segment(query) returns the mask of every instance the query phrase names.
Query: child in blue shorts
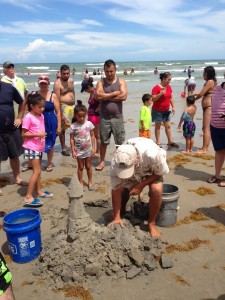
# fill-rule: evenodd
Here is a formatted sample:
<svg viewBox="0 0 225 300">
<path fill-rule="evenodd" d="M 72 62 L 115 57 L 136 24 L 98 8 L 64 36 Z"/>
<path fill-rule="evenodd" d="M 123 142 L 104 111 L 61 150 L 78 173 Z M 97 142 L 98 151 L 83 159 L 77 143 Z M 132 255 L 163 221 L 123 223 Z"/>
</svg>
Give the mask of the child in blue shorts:
<svg viewBox="0 0 225 300">
<path fill-rule="evenodd" d="M 178 123 L 178 128 L 180 129 L 183 122 L 183 136 L 185 137 L 186 141 L 186 150 L 180 151 L 183 153 L 187 154 L 192 152 L 192 148 L 194 143 L 194 138 L 196 126 L 193 120 L 196 112 L 195 97 L 193 96 L 188 96 L 186 99 L 186 103 L 187 105 L 184 111 L 181 116 L 179 124 Z"/>
</svg>

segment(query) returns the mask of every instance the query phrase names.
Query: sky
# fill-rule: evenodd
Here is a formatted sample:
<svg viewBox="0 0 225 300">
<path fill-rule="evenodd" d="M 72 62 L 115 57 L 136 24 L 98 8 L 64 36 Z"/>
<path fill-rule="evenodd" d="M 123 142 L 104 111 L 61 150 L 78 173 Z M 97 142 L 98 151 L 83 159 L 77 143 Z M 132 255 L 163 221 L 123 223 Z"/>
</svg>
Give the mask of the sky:
<svg viewBox="0 0 225 300">
<path fill-rule="evenodd" d="M 172 0 L 105 0 L 47 0 L 0 0 L 0 60 L 3 62 L 8 60 L 17 63 L 101 62 L 110 58 L 116 61 L 149 61 L 207 59 L 225 59 L 225 0 Z"/>
</svg>

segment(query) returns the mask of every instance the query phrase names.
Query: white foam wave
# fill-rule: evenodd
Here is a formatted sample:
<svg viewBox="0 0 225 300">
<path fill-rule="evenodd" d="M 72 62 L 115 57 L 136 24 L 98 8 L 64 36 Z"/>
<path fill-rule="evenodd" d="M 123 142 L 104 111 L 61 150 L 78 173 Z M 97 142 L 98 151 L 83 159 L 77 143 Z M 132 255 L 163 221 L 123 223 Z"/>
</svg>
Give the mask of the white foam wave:
<svg viewBox="0 0 225 300">
<path fill-rule="evenodd" d="M 50 68 L 49 67 L 39 66 L 38 67 L 34 66 L 25 67 L 28 69 L 32 69 L 36 70 L 41 69 L 45 70 L 46 68 L 46 70 Z"/>
<path fill-rule="evenodd" d="M 217 62 L 206 62 L 203 64 L 210 65 L 217 65 L 219 63 Z"/>
<path fill-rule="evenodd" d="M 103 63 L 88 63 L 84 65 L 91 66 L 99 66 L 97 65 L 102 66 L 105 64 Z"/>
<path fill-rule="evenodd" d="M 43 75 L 49 75 L 49 73 L 47 72 L 37 72 L 39 73 L 35 72 L 36 73 L 33 72 L 28 75 L 27 73 L 22 74 L 24 75 L 22 76 L 30 76 Z"/>
<path fill-rule="evenodd" d="M 142 80 L 138 79 L 126 79 L 126 82 L 140 82 Z"/>
<path fill-rule="evenodd" d="M 183 81 L 188 78 L 186 77 L 172 77 L 172 80 L 170 81 Z M 193 79 L 195 78 L 193 77 L 192 77 Z"/>
</svg>

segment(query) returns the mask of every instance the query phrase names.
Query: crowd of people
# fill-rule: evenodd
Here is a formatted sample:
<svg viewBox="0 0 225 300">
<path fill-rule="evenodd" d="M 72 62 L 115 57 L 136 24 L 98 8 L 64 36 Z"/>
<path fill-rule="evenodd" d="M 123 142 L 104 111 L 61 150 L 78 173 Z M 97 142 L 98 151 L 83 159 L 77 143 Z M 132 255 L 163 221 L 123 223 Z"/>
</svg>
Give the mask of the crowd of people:
<svg viewBox="0 0 225 300">
<path fill-rule="evenodd" d="M 24 158 L 26 162 L 21 171 L 32 169 L 35 173 L 38 168 L 34 168 L 32 160 L 40 160 L 43 152 L 47 153 L 46 171 L 51 172 L 54 166 L 53 161 L 54 147 L 58 135 L 62 149 L 61 154 L 65 156 L 71 155 L 65 143 L 65 132 L 69 128 L 74 137 L 70 139 L 72 146 L 76 148 L 72 153 L 72 157 L 77 158 L 77 153 L 86 145 L 85 138 L 81 136 L 85 130 L 80 129 L 79 135 L 73 133 L 77 130 L 71 128 L 76 123 L 71 123 L 71 119 L 78 121 L 75 112 L 84 104 L 75 104 L 74 80 L 70 76 L 70 68 L 66 65 L 62 65 L 53 86 L 53 91 L 49 90 L 50 81 L 47 75 L 38 76 L 38 90 L 29 94 L 25 82 L 15 74 L 14 64 L 6 61 L 3 65 L 4 75 L 1 80 L 1 98 L 7 97 L 6 103 L 1 105 L 3 118 L 0 138 L 5 141 L 9 139 L 11 143 L 16 142 L 17 147 L 14 152 L 12 147 L 8 153 L 8 144 L 3 143 L 4 147 L 1 152 L 1 161 L 9 158 L 14 177 L 17 184 L 30 186 L 20 176 L 19 156 L 25 151 Z M 125 142 L 125 133 L 123 115 L 123 103 L 127 97 L 127 89 L 125 80 L 116 76 L 116 63 L 112 60 L 107 60 L 103 66 L 105 77 L 100 79 L 95 89 L 93 82 L 93 78 L 89 76 L 84 78 L 81 85 L 81 93 L 86 92 L 90 94 L 85 118 L 94 126 L 90 128 L 90 135 L 88 142 L 91 146 L 92 151 L 88 151 L 89 157 L 100 157 L 100 161 L 94 170 L 102 171 L 105 165 L 105 157 L 108 144 L 112 134 L 117 147 Z M 172 77 L 170 72 L 159 73 L 160 82 L 153 87 L 151 94 L 144 94 L 142 98 L 143 104 L 140 110 L 139 131 L 139 137 L 151 138 L 151 121 L 156 124 L 154 129 L 156 144 L 161 148 L 160 136 L 162 123 L 164 125 L 168 147 L 180 148 L 173 140 L 171 132 L 170 118 L 175 112 L 175 106 L 172 88 L 170 84 Z M 207 66 L 204 70 L 203 76 L 205 81 L 203 88 L 199 93 L 194 94 L 196 84 L 190 75 L 193 71 L 190 66 L 188 70 L 188 77 L 185 81 L 185 86 L 188 90 L 187 105 L 180 119 L 178 129 L 183 122 L 183 134 L 186 141 L 185 153 L 192 152 L 194 141 L 195 127 L 194 118 L 196 110 L 195 101 L 201 98 L 203 114 L 203 146 L 197 153 L 207 153 L 211 139 L 210 130 L 212 99 L 212 95 L 216 85 L 215 69 L 211 66 Z M 26 204 L 34 205 L 43 203 L 29 191 L 24 200 Z M 43 115 L 43 119 L 38 132 L 34 133 L 36 118 L 32 123 L 31 119 Z M 84 166 L 87 168 L 85 161 L 78 162 L 79 168 L 78 176 L 83 187 L 82 174 Z M 36 93 L 44 99 L 42 104 L 32 103 Z M 13 101 L 19 104 L 17 113 L 13 111 Z M 37 196 L 50 196 L 44 194 L 37 189 Z M 93 189 L 92 179 L 90 177 L 89 189 Z M 9 125 L 4 120 L 5 116 L 10 119 Z M 28 115 L 30 117 L 29 128 L 27 122 Z M 22 131 L 24 141 L 20 140 Z M 31 155 L 27 150 L 36 152 Z M 75 74 L 75 68 L 71 71 Z M 86 68 L 85 74 L 89 73 Z M 35 145 L 31 146 L 33 140 Z M 74 138 L 75 143 L 71 142 Z M 0 194 L 3 195 L 2 189 Z"/>
<path fill-rule="evenodd" d="M 164 125 L 168 149 L 172 147 L 179 148 L 178 144 L 174 142 L 171 131 L 170 118 L 175 112 L 175 105 L 172 88 L 170 84 L 172 77 L 170 72 L 159 73 L 159 83 L 153 87 L 151 93 L 143 94 L 139 122 L 139 136 L 125 141 L 125 133 L 123 111 L 123 104 L 127 97 L 127 90 L 126 81 L 116 76 L 116 63 L 110 59 L 104 62 L 104 77 L 100 79 L 95 87 L 91 76 L 85 75 L 81 85 L 81 93 L 85 92 L 90 94 L 87 107 L 79 100 L 75 100 L 74 80 L 70 76 L 70 68 L 66 65 L 62 65 L 53 86 L 53 91 L 49 90 L 50 81 L 48 76 L 44 75 L 38 77 L 38 90 L 29 93 L 24 81 L 15 74 L 14 64 L 8 61 L 3 64 L 4 75 L 0 82 L 0 162 L 9 159 L 14 178 L 15 184 L 27 186 L 27 191 L 23 202 L 23 206 L 38 207 L 43 205 L 42 199 L 53 197 L 53 192 L 41 190 L 41 165 L 43 153 L 47 153 L 46 171 L 51 172 L 54 166 L 53 162 L 54 146 L 58 135 L 61 146 L 61 154 L 77 160 L 77 173 L 78 179 L 84 191 L 83 172 L 86 168 L 88 180 L 88 191 L 94 191 L 91 158 L 100 159 L 99 164 L 95 167 L 95 171 L 102 171 L 105 166 L 105 159 L 107 148 L 113 135 L 116 150 L 111 161 L 110 176 L 112 192 L 113 220 L 108 226 L 118 224 L 123 227 L 123 218 L 130 195 L 137 195 L 140 201 L 143 189 L 148 185 L 150 194 L 148 227 L 151 237 L 160 237 L 160 233 L 155 224 L 162 200 L 163 182 L 163 176 L 169 172 L 166 160 L 166 152 L 162 147 L 160 140 L 161 126 Z M 183 135 L 186 140 L 186 149 L 182 152 L 189 155 L 193 150 L 195 130 L 196 126 L 194 120 L 196 109 L 195 101 L 202 98 L 203 124 L 203 147 L 196 152 L 203 154 L 207 153 L 211 139 L 215 150 L 215 175 L 208 179 L 208 183 L 215 183 L 222 187 L 225 187 L 225 181 L 221 181 L 220 176 L 225 157 L 225 83 L 217 83 L 215 70 L 211 65 L 204 69 L 203 75 L 205 83 L 201 91 L 195 94 L 196 83 L 191 77 L 189 70 L 184 92 L 188 89 L 188 95 L 186 99 L 186 106 L 180 118 L 178 128 L 183 128 Z M 20 177 L 20 164 L 19 157 L 23 154 L 26 163 L 22 171 L 32 169 L 32 174 L 28 183 Z M 9 279 L 7 283 L 0 278 L 0 295 L 7 292 L 12 293 Z M 69 128 L 71 155 L 65 141 L 65 133 Z M 155 143 L 151 138 L 151 122 L 155 123 Z M 0 267 L 10 274 L 0 253 Z M 14 111 L 14 102 L 18 104 L 18 111 Z M 1 188 L 0 195 L 4 195 Z"/>
<path fill-rule="evenodd" d="M 80 100 L 75 104 L 74 80 L 70 76 L 70 68 L 66 65 L 62 65 L 53 86 L 53 91 L 49 90 L 50 81 L 47 75 L 38 76 L 38 90 L 29 93 L 24 80 L 16 75 L 13 63 L 8 61 L 3 64 L 4 75 L 1 80 L 1 102 L 0 109 L 2 126 L 0 134 L 1 144 L 1 161 L 9 159 L 16 184 L 29 186 L 24 201 L 24 205 L 31 206 L 39 206 L 44 203 L 38 198 L 47 198 L 52 197 L 52 193 L 48 191 L 42 191 L 40 187 L 41 159 L 44 151 L 47 155 L 46 171 L 50 172 L 54 169 L 53 159 L 55 142 L 58 135 L 61 146 L 61 154 L 66 157 L 71 155 L 65 141 L 65 132 L 70 127 L 70 144 L 72 152 L 72 157 L 77 159 L 78 167 L 78 178 L 83 188 L 83 169 L 86 168 L 88 177 L 88 190 L 94 190 L 92 179 L 91 158 L 100 158 L 99 164 L 95 167 L 95 171 L 102 171 L 105 166 L 105 156 L 112 134 L 117 148 L 125 142 L 125 133 L 123 113 L 123 103 L 127 97 L 127 90 L 126 81 L 116 76 L 116 63 L 112 60 L 107 60 L 103 66 L 105 77 L 100 79 L 95 87 L 91 76 L 85 77 L 81 84 L 81 93 L 85 92 L 89 93 L 88 108 L 84 106 Z M 201 98 L 203 114 L 203 146 L 196 153 L 207 153 L 211 139 L 211 132 L 213 132 L 213 146 L 215 142 L 215 127 L 223 128 L 223 118 L 219 118 L 215 126 L 215 112 L 211 115 L 212 107 L 218 107 L 212 104 L 214 91 L 221 90 L 221 86 L 217 86 L 215 70 L 212 66 L 207 66 L 204 70 L 203 76 L 205 83 L 200 93 L 193 94 L 197 85 L 190 75 L 193 71 L 190 66 L 188 70 L 188 77 L 185 81 L 185 86 L 188 90 L 186 101 L 187 105 L 181 116 L 178 128 L 183 128 L 183 135 L 186 140 L 186 148 L 182 152 L 187 154 L 191 153 L 194 145 L 195 125 L 194 118 L 196 111 L 195 101 Z M 151 122 L 155 123 L 154 131 L 156 144 L 161 149 L 160 137 L 162 124 L 164 125 L 168 149 L 172 147 L 179 148 L 178 144 L 173 141 L 170 122 L 171 114 L 175 114 L 175 106 L 172 88 L 170 84 L 172 77 L 170 72 L 159 73 L 160 82 L 152 88 L 151 94 L 144 94 L 142 98 L 143 104 L 140 109 L 139 130 L 139 137 L 151 139 L 152 135 L 151 130 Z M 208 182 L 218 182 L 223 162 L 223 157 L 216 144 L 216 173 Z M 20 166 L 19 157 L 23 152 L 25 162 L 21 171 L 34 170 L 29 182 L 24 181 L 20 176 Z M 14 100 L 18 105 L 18 112 L 14 111 L 13 104 Z M 75 74 L 75 68 L 71 71 Z M 86 68 L 85 74 L 89 73 Z M 3 195 L 1 188 L 0 194 Z"/>
</svg>

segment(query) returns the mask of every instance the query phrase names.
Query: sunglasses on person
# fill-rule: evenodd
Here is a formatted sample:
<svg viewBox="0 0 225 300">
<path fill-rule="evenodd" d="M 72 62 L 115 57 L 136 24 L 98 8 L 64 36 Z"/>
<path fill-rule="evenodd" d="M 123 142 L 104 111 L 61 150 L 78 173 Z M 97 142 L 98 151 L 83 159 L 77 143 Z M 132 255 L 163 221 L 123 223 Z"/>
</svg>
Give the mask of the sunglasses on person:
<svg viewBox="0 0 225 300">
<path fill-rule="evenodd" d="M 5 68 L 8 69 L 14 68 L 14 65 L 10 65 Z"/>
</svg>

